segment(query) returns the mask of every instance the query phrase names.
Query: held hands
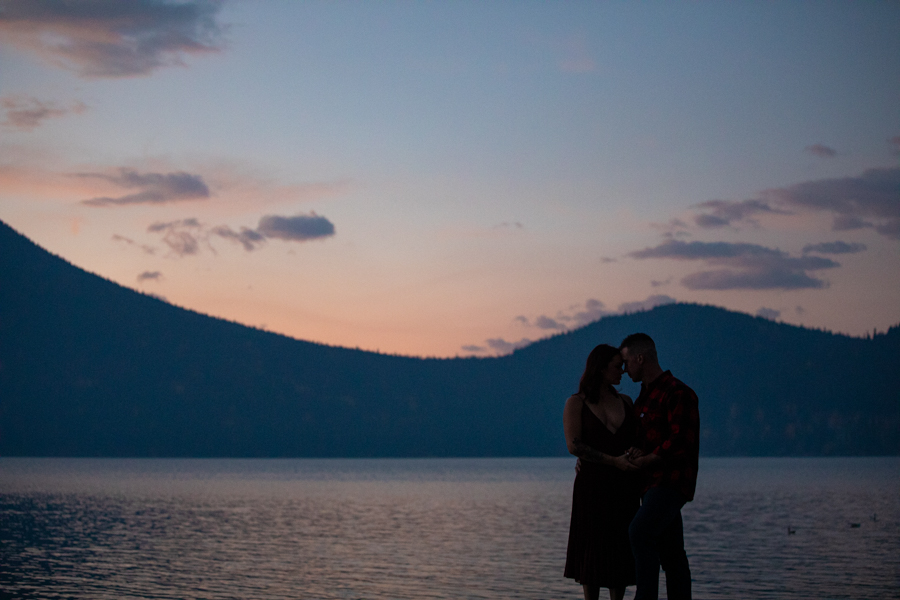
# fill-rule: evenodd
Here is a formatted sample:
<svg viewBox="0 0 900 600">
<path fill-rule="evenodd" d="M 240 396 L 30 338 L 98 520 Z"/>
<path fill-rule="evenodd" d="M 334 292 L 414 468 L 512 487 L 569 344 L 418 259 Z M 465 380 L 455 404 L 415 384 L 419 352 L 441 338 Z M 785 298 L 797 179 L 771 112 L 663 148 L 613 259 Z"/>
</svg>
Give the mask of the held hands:
<svg viewBox="0 0 900 600">
<path fill-rule="evenodd" d="M 611 465 L 621 470 L 626 472 L 639 470 L 639 467 L 635 464 L 628 458 L 628 453 L 615 457 L 611 457 Z"/>
<path fill-rule="evenodd" d="M 639 467 L 632 463 L 629 459 L 627 453 L 617 457 L 609 457 L 611 462 L 609 464 L 623 471 L 635 471 L 639 470 Z M 582 459 L 578 458 L 575 468 L 576 474 L 581 472 L 582 465 Z"/>
<path fill-rule="evenodd" d="M 625 472 L 637 471 L 650 465 L 660 458 L 655 454 L 646 455 L 639 449 L 635 447 L 629 448 L 623 455 L 615 456 L 606 455 L 582 443 L 578 438 L 574 438 L 572 444 L 575 449 L 572 453 L 578 456 L 575 467 L 576 474 L 580 473 L 585 460 L 614 467 Z"/>
<path fill-rule="evenodd" d="M 632 466 L 638 469 L 642 469 L 650 467 L 653 463 L 657 462 L 660 458 L 658 455 L 652 454 L 646 454 L 636 447 L 632 447 L 624 455 Z"/>
<path fill-rule="evenodd" d="M 625 456 L 630 460 L 632 460 L 645 456 L 642 450 L 636 447 L 631 447 L 625 452 Z"/>
</svg>

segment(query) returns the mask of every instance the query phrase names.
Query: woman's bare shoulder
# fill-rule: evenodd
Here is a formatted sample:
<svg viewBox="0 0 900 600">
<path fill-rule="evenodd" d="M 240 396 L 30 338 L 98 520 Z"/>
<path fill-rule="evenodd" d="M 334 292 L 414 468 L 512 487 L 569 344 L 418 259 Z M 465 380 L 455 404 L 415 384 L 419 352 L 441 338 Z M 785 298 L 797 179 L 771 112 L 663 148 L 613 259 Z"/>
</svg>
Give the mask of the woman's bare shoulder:
<svg viewBox="0 0 900 600">
<path fill-rule="evenodd" d="M 573 394 L 567 398 L 566 402 L 566 406 L 576 406 L 580 405 L 584 402 L 584 398 L 582 394 Z"/>
<path fill-rule="evenodd" d="M 633 401 L 630 396 L 629 396 L 625 394 L 619 394 L 620 398 L 621 398 L 626 401 L 626 403 L 633 406 Z"/>
</svg>

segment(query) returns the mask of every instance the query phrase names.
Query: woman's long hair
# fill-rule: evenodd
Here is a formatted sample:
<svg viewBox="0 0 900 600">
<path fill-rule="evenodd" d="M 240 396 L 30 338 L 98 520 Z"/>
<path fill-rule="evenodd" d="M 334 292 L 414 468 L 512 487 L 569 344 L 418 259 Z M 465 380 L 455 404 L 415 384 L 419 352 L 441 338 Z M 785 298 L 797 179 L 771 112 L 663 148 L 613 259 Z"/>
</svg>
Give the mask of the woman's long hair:
<svg viewBox="0 0 900 600">
<path fill-rule="evenodd" d="M 600 344 L 593 349 L 587 358 L 585 370 L 580 380 L 579 388 L 578 392 L 584 395 L 586 401 L 592 403 L 597 401 L 605 385 L 615 393 L 615 389 L 608 383 L 604 380 L 602 372 L 619 353 L 619 349 L 606 344 Z"/>
</svg>

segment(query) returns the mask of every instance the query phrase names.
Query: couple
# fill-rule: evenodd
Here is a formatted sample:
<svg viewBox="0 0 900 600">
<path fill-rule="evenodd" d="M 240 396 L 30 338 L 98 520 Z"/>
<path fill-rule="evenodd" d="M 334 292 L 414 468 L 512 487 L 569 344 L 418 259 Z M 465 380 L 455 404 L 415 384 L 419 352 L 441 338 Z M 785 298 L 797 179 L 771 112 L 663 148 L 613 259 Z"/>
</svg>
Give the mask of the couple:
<svg viewBox="0 0 900 600">
<path fill-rule="evenodd" d="M 609 588 L 611 600 L 622 600 L 627 585 L 637 584 L 635 600 L 657 600 L 660 565 L 664 569 L 669 600 L 691 599 L 691 576 L 684 548 L 681 507 L 693 499 L 697 473 L 699 428 L 698 400 L 695 392 L 659 366 L 654 342 L 647 334 L 637 333 L 627 337 L 618 348 L 603 344 L 591 351 L 577 393 L 567 400 L 564 411 L 564 427 L 568 451 L 579 458 L 574 488 L 565 576 L 583 584 L 585 600 L 598 600 L 600 587 Z M 629 397 L 618 393 L 613 386 L 620 383 L 623 370 L 636 382 L 642 383 L 640 395 L 633 404 Z"/>
</svg>

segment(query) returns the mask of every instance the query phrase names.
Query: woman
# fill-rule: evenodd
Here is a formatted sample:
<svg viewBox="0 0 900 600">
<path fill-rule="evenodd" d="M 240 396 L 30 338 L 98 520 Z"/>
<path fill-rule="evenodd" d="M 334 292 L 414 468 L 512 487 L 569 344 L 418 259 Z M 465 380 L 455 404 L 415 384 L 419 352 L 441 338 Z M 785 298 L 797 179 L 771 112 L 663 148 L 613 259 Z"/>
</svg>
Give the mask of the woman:
<svg viewBox="0 0 900 600">
<path fill-rule="evenodd" d="M 568 398 L 564 410 L 564 431 L 569 452 L 580 458 L 580 468 L 575 478 L 565 574 L 583 585 L 585 600 L 598 600 L 601 587 L 609 588 L 610 600 L 622 600 L 626 586 L 635 584 L 634 563 L 628 539 L 628 526 L 639 506 L 639 490 L 633 473 L 636 469 L 624 454 L 633 444 L 637 425 L 630 397 L 618 393 L 613 386 L 621 382 L 623 361 L 617 348 L 603 344 L 594 348 L 588 357 L 578 393 Z"/>
</svg>

